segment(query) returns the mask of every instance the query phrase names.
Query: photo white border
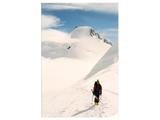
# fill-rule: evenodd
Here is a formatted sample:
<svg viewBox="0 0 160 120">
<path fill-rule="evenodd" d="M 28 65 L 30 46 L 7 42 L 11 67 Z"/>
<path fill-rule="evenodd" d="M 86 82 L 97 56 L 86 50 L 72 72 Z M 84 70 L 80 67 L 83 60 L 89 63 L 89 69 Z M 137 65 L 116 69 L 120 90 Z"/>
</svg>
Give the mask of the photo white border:
<svg viewBox="0 0 160 120">
<path fill-rule="evenodd" d="M 147 120 L 156 119 L 160 119 L 159 111 L 160 105 L 160 95 L 159 97 L 160 86 L 159 64 L 160 58 L 159 54 L 160 48 L 160 37 L 159 33 L 160 23 L 160 18 L 159 13 L 160 9 L 158 1 L 135 0 L 129 1 L 123 0 L 119 1 L 109 0 L 99 0 L 101 1 L 93 0 L 87 1 L 84 2 L 99 2 L 119 2 L 119 52 L 119 90 L 120 96 L 119 112 L 119 116 L 114 118 L 111 117 L 103 119 L 128 120 L 143 119 Z M 30 120 L 50 119 L 48 118 L 41 118 L 41 53 L 41 20 L 40 22 L 41 14 L 41 3 L 48 2 L 66 2 L 66 0 L 62 1 L 58 0 L 57 1 L 45 0 L 39 1 L 29 0 L 25 1 L 19 0 L 9 1 L 11 0 L 2 0 L 0 10 L 1 17 L 0 28 L 1 36 L 0 53 L 1 57 L 0 68 L 0 93 L 1 97 L 0 106 L 0 119 L 5 120 L 9 120 L 14 119 L 19 120 L 25 119 Z M 67 2 L 76 2 L 80 3 L 85 1 L 79 0 L 67 0 Z M 76 118 L 67 118 L 71 120 Z M 83 118 L 86 119 L 93 119 L 91 118 Z M 59 119 L 58 117 L 53 119 Z"/>
</svg>

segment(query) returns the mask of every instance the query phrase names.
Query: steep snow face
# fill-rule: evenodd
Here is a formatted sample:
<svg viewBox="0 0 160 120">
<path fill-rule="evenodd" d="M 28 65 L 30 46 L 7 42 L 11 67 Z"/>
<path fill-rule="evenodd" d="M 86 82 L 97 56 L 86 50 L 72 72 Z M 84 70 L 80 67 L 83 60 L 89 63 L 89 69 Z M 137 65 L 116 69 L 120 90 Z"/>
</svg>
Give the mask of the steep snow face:
<svg viewBox="0 0 160 120">
<path fill-rule="evenodd" d="M 72 43 L 71 46 L 70 50 L 68 51 L 70 51 L 68 55 L 68 56 L 72 57 L 74 56 L 76 58 L 83 60 L 87 60 L 91 61 L 92 60 L 96 61 L 105 54 L 106 51 L 110 49 L 108 48 L 111 48 L 111 45 L 107 44 L 106 44 L 98 39 L 96 38 L 90 38 L 84 37 L 86 38 L 82 38 L 76 39 L 76 42 Z"/>
<path fill-rule="evenodd" d="M 103 38 L 101 38 L 99 34 L 95 32 L 93 28 L 89 26 L 81 26 L 77 27 L 72 31 L 70 35 L 71 37 L 71 39 L 76 39 L 74 40 L 78 41 L 73 44 L 72 45 L 71 52 L 69 53 L 74 54 L 76 53 L 77 57 L 81 59 L 83 59 L 84 57 L 85 60 L 88 59 L 90 60 L 94 58 L 94 60 L 98 60 L 95 58 L 98 58 L 104 54 L 111 46 L 111 44 L 106 44 L 106 43 Z"/>
<path fill-rule="evenodd" d="M 105 54 L 96 64 L 92 69 L 88 75 L 87 75 L 85 79 L 86 79 L 100 71 L 106 68 L 112 64 L 116 63 L 118 60 L 118 42 L 117 42 L 112 45 L 112 46 Z"/>
</svg>

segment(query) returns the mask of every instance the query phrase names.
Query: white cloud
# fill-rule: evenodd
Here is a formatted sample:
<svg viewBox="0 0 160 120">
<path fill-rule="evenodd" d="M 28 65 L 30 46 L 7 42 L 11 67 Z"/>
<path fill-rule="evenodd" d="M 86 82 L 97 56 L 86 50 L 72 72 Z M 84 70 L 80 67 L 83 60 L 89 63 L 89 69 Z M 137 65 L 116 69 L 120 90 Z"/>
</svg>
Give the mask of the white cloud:
<svg viewBox="0 0 160 120">
<path fill-rule="evenodd" d="M 69 34 L 55 29 L 48 29 L 46 30 L 47 29 L 43 30 L 42 31 L 41 33 L 42 41 L 48 41 L 60 43 L 63 43 L 70 40 L 67 40 L 70 38 Z"/>
<path fill-rule="evenodd" d="M 106 12 L 113 13 L 117 13 L 118 11 L 118 5 L 114 3 L 110 3 L 104 4 L 106 3 L 102 4 L 98 3 L 96 4 L 80 4 L 80 6 L 82 6 L 84 10 L 88 10 L 93 11 L 91 10 L 95 11 Z"/>
<path fill-rule="evenodd" d="M 90 3 L 86 4 L 88 3 L 82 4 L 77 4 L 68 3 L 64 4 L 42 4 L 42 8 L 46 9 L 55 10 L 79 10 L 94 11 L 106 12 L 113 13 L 117 13 L 118 11 L 118 4 L 116 3 L 103 3 L 105 4 L 101 3 L 95 3 L 97 4 L 93 3 Z"/>
<path fill-rule="evenodd" d="M 70 4 L 55 4 L 49 3 L 45 4 L 45 2 L 42 7 L 42 8 L 46 9 L 55 10 L 62 10 L 75 9 L 81 9 L 83 8 Z"/>
<path fill-rule="evenodd" d="M 60 22 L 61 22 L 59 18 L 55 16 L 51 16 L 44 15 L 40 16 L 43 18 L 41 18 L 42 22 L 41 23 L 42 29 L 46 29 L 50 27 L 55 27 L 56 28 L 62 25 Z"/>
</svg>

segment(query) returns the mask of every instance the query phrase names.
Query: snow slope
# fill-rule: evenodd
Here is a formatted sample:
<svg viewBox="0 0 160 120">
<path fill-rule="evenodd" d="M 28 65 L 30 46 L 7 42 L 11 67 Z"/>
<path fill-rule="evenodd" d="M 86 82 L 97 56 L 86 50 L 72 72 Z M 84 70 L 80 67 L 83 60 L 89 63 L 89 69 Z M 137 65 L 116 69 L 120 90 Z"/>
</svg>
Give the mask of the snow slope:
<svg viewBox="0 0 160 120">
<path fill-rule="evenodd" d="M 105 54 L 96 64 L 92 69 L 90 72 L 85 78 L 86 79 L 90 77 L 100 71 L 106 68 L 112 64 L 118 61 L 118 43 L 117 42 L 113 44 L 113 45 Z"/>
<path fill-rule="evenodd" d="M 48 117 L 108 117 L 113 115 L 117 113 L 118 111 L 118 102 L 117 83 L 117 64 L 114 64 L 110 66 L 110 67 L 99 72 L 97 74 L 86 80 L 80 80 L 75 84 L 71 86 L 73 87 L 67 88 L 62 91 L 57 95 L 52 95 L 45 97 L 45 101 L 46 101 L 43 107 L 43 116 Z M 93 97 L 91 91 L 92 86 L 93 88 L 94 81 L 98 78 L 99 78 L 101 83 L 103 86 L 101 101 L 99 105 L 100 106 L 95 106 L 93 102 Z"/>
<path fill-rule="evenodd" d="M 102 70 L 98 70 L 95 75 L 90 75 L 87 79 L 83 79 L 90 73 L 94 66 L 98 66 L 97 63 L 104 55 L 108 51 L 112 48 L 111 44 L 108 44 L 101 39 L 103 38 L 98 37 L 94 37 L 91 34 L 93 28 L 86 26 L 78 27 L 73 30 L 70 35 L 65 33 L 54 30 L 46 30 L 42 31 L 42 116 L 47 117 L 61 117 L 65 116 L 69 117 L 74 116 L 81 116 L 85 117 L 98 116 L 109 116 L 116 113 L 117 111 L 117 64 L 110 64 L 110 66 Z M 103 87 L 103 95 L 101 99 L 101 102 L 99 106 L 94 106 L 92 96 L 91 89 L 96 79 L 100 79 Z"/>
</svg>

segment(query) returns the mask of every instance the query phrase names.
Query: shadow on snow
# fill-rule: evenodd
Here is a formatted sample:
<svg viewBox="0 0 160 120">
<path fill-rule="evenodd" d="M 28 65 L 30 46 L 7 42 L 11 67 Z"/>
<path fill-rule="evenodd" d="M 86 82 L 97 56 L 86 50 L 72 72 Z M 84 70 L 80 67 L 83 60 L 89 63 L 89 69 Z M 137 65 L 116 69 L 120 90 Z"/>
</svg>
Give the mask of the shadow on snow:
<svg viewBox="0 0 160 120">
<path fill-rule="evenodd" d="M 92 107 L 93 109 L 95 105 L 93 105 L 88 108 L 84 110 L 78 112 L 72 115 L 72 117 L 76 116 L 83 113 L 88 111 L 92 109 Z"/>
</svg>

